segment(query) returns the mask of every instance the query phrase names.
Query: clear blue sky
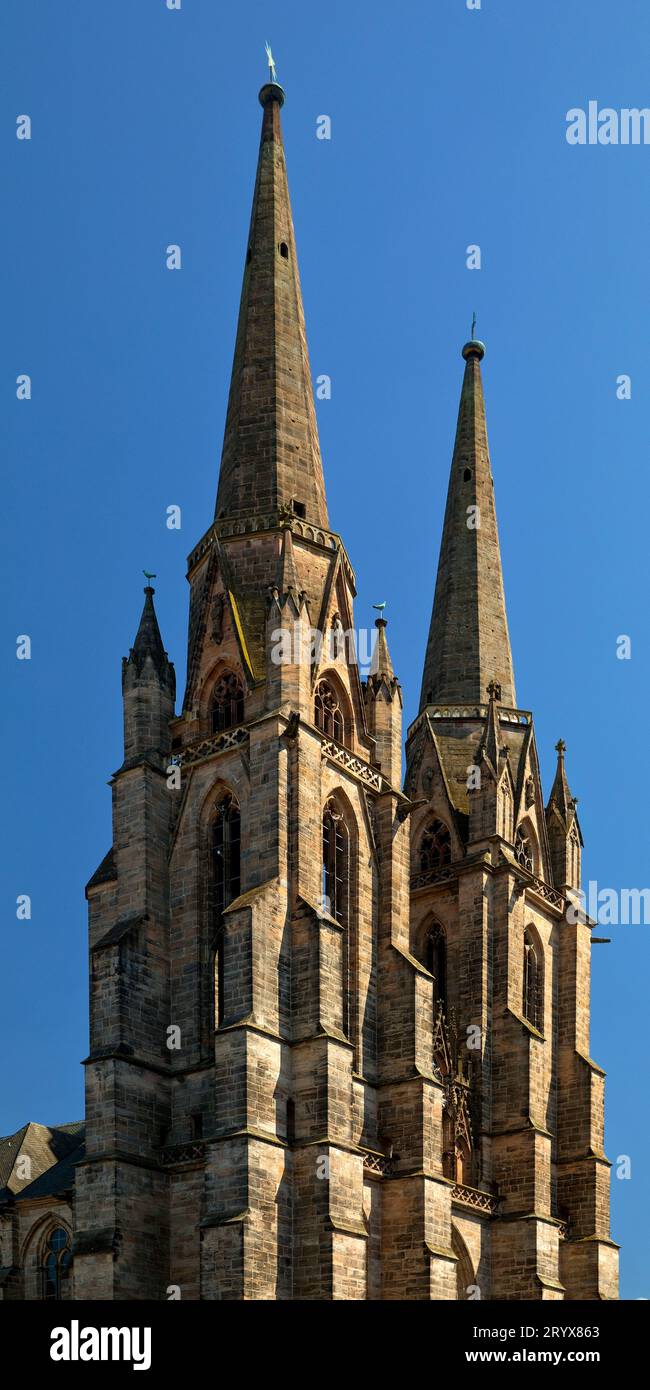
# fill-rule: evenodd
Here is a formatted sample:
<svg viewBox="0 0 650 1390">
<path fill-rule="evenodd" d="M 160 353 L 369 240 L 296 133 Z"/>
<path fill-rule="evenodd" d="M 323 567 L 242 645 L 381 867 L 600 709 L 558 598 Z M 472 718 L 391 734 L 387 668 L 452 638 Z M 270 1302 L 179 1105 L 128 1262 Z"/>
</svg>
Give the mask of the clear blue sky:
<svg viewBox="0 0 650 1390">
<path fill-rule="evenodd" d="M 314 375 L 331 374 L 333 398 L 318 407 L 332 525 L 342 533 L 358 576 L 357 623 L 372 620 L 372 602 L 387 599 L 390 641 L 410 720 L 416 710 L 462 368 L 459 352 L 475 308 L 487 351 L 484 380 L 519 701 L 534 712 L 547 792 L 561 734 L 586 839 L 586 875 L 614 889 L 648 884 L 649 660 L 647 515 L 649 503 L 648 229 L 650 147 L 568 147 L 564 113 L 573 106 L 650 106 L 648 0 L 564 0 L 556 5 L 490 0 L 471 13 L 462 0 L 391 5 L 385 0 L 225 4 L 188 0 L 171 13 L 163 1 L 4 0 L 0 21 L 4 76 L 0 98 L 3 224 L 0 398 L 8 464 L 4 499 L 5 809 L 3 887 L 0 1134 L 28 1120 L 68 1122 L 83 1114 L 81 1058 L 87 1054 L 85 883 L 111 842 L 109 777 L 121 761 L 120 659 L 133 641 L 142 601 L 142 567 L 157 571 L 157 606 L 165 640 L 183 686 L 187 611 L 185 557 L 212 517 L 259 128 L 265 38 L 271 39 L 286 97 L 284 128 Z M 613 944 L 594 948 L 592 1054 L 608 1071 L 607 1152 L 632 1157 L 632 1180 L 613 1180 L 613 1232 L 623 1244 L 623 1295 L 647 1298 L 650 1168 L 646 1065 L 648 927 L 612 928 Z M 32 923 L 16 922 L 15 899 L 22 891 L 33 897 Z M 165 270 L 164 248 L 182 244 L 182 273 Z M 26 371 L 34 382 L 31 402 L 16 401 L 16 377 Z M 33 637 L 31 663 L 14 657 L 18 633 Z M 465 247 L 482 246 L 482 271 L 465 269 Z M 32 117 L 32 142 L 16 140 L 16 116 Z M 167 530 L 165 508 L 182 505 L 182 531 Z M 632 375 L 632 400 L 616 400 L 616 377 Z M 632 660 L 616 659 L 617 635 L 631 635 Z M 320 114 L 332 117 L 332 141 L 314 137 Z"/>
</svg>

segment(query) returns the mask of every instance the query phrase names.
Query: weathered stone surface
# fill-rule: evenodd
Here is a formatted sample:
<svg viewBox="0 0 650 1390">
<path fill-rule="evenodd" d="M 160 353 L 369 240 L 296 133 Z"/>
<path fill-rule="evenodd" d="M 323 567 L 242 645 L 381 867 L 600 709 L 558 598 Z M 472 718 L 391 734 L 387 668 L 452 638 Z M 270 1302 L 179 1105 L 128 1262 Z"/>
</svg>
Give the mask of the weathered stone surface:
<svg viewBox="0 0 650 1390">
<path fill-rule="evenodd" d="M 531 717 L 511 709 L 515 699 L 480 375 L 481 344 L 469 344 L 420 712 L 408 735 L 406 793 L 401 790 L 402 698 L 380 618 L 373 670 L 362 684 L 353 654 L 338 638 L 353 627 L 354 576 L 339 537 L 329 532 L 280 128 L 280 90 L 271 85 L 263 92 L 264 119 L 215 521 L 191 555 L 187 685 L 181 715 L 174 718 L 175 680 L 161 640 L 149 587 L 136 642 L 123 668 L 124 762 L 112 779 L 114 844 L 88 885 L 91 1013 L 86 1078 L 86 1147 L 66 1154 L 31 1136 L 40 1176 L 30 1188 L 16 1170 L 24 1132 L 0 1145 L 7 1200 L 0 1210 L 0 1291 L 4 1298 L 41 1298 L 48 1237 L 57 1226 L 67 1233 L 74 1259 L 60 1296 L 99 1300 L 402 1300 L 616 1298 L 616 1249 L 609 1238 L 609 1166 L 603 1152 L 603 1074 L 589 1056 L 589 927 L 565 919 L 565 891 L 579 885 L 581 839 L 562 761 L 545 811 Z M 327 638 L 323 651 L 309 651 L 312 626 Z M 480 528 L 467 528 L 469 505 L 480 506 Z"/>
</svg>

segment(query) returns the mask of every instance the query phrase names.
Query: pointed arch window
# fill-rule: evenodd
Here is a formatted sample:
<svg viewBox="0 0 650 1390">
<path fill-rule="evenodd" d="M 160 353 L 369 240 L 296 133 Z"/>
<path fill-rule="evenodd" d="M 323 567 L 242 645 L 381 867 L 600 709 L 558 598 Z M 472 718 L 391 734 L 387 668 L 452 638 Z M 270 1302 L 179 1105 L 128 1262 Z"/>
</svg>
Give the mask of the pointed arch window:
<svg viewBox="0 0 650 1390">
<path fill-rule="evenodd" d="M 425 830 L 420 845 L 420 873 L 440 869 L 451 862 L 451 838 L 449 828 L 441 821 L 435 818 Z"/>
<path fill-rule="evenodd" d="M 226 945 L 223 917 L 224 909 L 240 895 L 241 879 L 240 856 L 241 832 L 240 807 L 229 792 L 218 802 L 212 826 L 212 850 L 213 898 L 216 921 L 216 931 L 214 951 L 214 1027 L 221 1027 L 224 1016 L 225 953 Z"/>
<path fill-rule="evenodd" d="M 476 1277 L 467 1248 L 456 1229 L 452 1227 L 452 1248 L 457 1257 L 456 1272 L 456 1300 L 461 1301 L 473 1298 L 477 1291 Z"/>
<path fill-rule="evenodd" d="M 212 734 L 222 732 L 243 722 L 244 718 L 244 691 L 242 682 L 235 672 L 226 672 L 217 680 L 212 694 L 211 709 L 211 728 Z"/>
<path fill-rule="evenodd" d="M 333 686 L 327 680 L 321 680 L 318 684 L 316 690 L 314 715 L 316 727 L 328 737 L 340 743 L 345 743 L 346 722 L 339 698 Z"/>
<path fill-rule="evenodd" d="M 541 953 L 528 928 L 524 934 L 523 985 L 523 1016 L 538 1031 L 542 1032 L 542 972 Z"/>
<path fill-rule="evenodd" d="M 44 1253 L 43 1278 L 43 1296 L 45 1301 L 57 1301 L 62 1299 L 66 1279 L 69 1274 L 72 1257 L 69 1233 L 62 1227 L 58 1226 L 53 1229 L 48 1236 Z"/>
<path fill-rule="evenodd" d="M 445 1004 L 447 996 L 447 943 L 445 930 L 441 923 L 434 921 L 427 932 L 426 941 L 426 966 L 434 978 L 434 1002 Z"/>
<path fill-rule="evenodd" d="M 324 809 L 322 821 L 322 898 L 324 910 L 345 928 L 342 940 L 342 1018 L 343 1032 L 355 1042 L 352 1032 L 356 1033 L 355 1016 L 351 1009 L 351 999 L 355 986 L 351 973 L 353 961 L 350 938 L 351 858 L 350 832 L 343 814 L 336 801 L 330 797 Z"/>
<path fill-rule="evenodd" d="M 322 875 L 322 893 L 325 910 L 342 925 L 347 925 L 349 897 L 349 832 L 342 813 L 334 800 L 330 799 L 327 803 L 323 814 L 322 829 L 323 862 Z"/>
<path fill-rule="evenodd" d="M 518 863 L 531 874 L 534 870 L 534 853 L 532 840 L 525 827 L 518 826 L 515 837 L 515 856 Z"/>
<path fill-rule="evenodd" d="M 580 883 L 580 844 L 579 837 L 576 826 L 574 821 L 569 836 L 569 869 L 571 886 L 577 888 Z"/>
<path fill-rule="evenodd" d="M 473 1148 L 466 1096 L 459 1096 L 457 1087 L 453 1086 L 447 1089 L 445 1109 L 443 1113 L 443 1174 L 457 1184 L 471 1186 L 473 1175 Z"/>
</svg>

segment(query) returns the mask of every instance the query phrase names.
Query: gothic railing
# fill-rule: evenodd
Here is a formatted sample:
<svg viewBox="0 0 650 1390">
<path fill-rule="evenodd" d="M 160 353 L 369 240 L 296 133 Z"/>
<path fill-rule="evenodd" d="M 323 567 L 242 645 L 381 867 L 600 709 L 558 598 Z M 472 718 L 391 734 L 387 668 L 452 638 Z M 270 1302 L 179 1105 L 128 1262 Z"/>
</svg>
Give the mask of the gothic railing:
<svg viewBox="0 0 650 1390">
<path fill-rule="evenodd" d="M 460 1184 L 455 1184 L 452 1188 L 452 1200 L 476 1211 L 491 1215 L 496 1213 L 499 1199 L 492 1194 Z"/>
<path fill-rule="evenodd" d="M 363 1166 L 367 1171 L 378 1174 L 382 1176 L 390 1176 L 393 1170 L 393 1160 L 385 1155 L 372 1151 L 365 1151 L 363 1161 Z"/>
<path fill-rule="evenodd" d="M 532 882 L 530 886 L 538 895 L 555 907 L 561 910 L 564 908 L 564 898 L 562 894 L 534 875 L 531 875 Z"/>
<path fill-rule="evenodd" d="M 247 727 L 239 727 L 199 739 L 172 754 L 173 759 L 183 767 L 203 760 L 215 754 L 240 746 L 248 741 L 249 736 Z"/>
<path fill-rule="evenodd" d="M 415 873 L 411 875 L 410 884 L 411 890 L 413 890 L 446 881 L 452 878 L 456 877 L 457 871 L 454 867 L 446 866 L 441 868 L 436 868 L 425 871 Z"/>
<path fill-rule="evenodd" d="M 321 746 L 322 756 L 330 759 L 378 792 L 382 791 L 383 779 L 381 774 L 353 754 L 343 746 L 330 739 L 323 739 Z"/>
<path fill-rule="evenodd" d="M 415 733 L 426 719 L 439 720 L 471 719 L 485 721 L 489 707 L 485 704 L 451 706 L 447 705 L 427 706 L 408 728 L 407 736 L 410 741 Z M 498 706 L 499 723 L 523 726 L 529 726 L 532 722 L 532 712 L 525 710 L 518 710 L 512 707 Z"/>
<path fill-rule="evenodd" d="M 165 1147 L 160 1150 L 160 1161 L 162 1167 L 173 1166 L 198 1162 L 204 1160 L 205 1146 L 202 1141 L 193 1141 Z"/>
</svg>

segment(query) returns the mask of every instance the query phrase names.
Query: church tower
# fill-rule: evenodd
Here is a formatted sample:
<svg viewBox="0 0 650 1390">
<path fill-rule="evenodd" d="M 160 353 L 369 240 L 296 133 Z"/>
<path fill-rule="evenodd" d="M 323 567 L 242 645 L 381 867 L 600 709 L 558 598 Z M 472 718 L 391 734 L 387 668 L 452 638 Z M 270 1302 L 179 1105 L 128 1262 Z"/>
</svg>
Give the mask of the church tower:
<svg viewBox="0 0 650 1390">
<path fill-rule="evenodd" d="M 401 695 L 380 620 L 373 673 L 365 685 L 359 677 L 353 633 L 354 573 L 342 541 L 329 527 L 281 128 L 282 89 L 272 81 L 261 90 L 262 129 L 214 521 L 189 557 L 190 610 L 187 683 L 181 714 L 173 718 L 173 675 L 162 646 L 149 588 L 136 644 L 124 667 L 125 761 L 113 778 L 114 846 L 89 884 L 92 1012 L 87 1078 L 87 1159 L 79 1169 L 75 1277 L 78 1298 L 166 1298 L 170 1286 L 189 1299 L 340 1299 L 450 1296 L 454 1264 L 449 1242 L 440 1274 L 434 1255 L 437 1200 L 448 1210 L 448 1187 L 428 1199 L 423 1169 L 431 1165 L 442 1124 L 442 1089 L 433 1077 L 419 993 L 427 974 L 409 954 L 407 810 L 401 786 Z"/>
<path fill-rule="evenodd" d="M 402 692 L 391 662 L 385 619 L 378 619 L 371 673 L 361 680 L 354 639 L 355 575 L 341 538 L 329 525 L 281 128 L 284 91 L 273 79 L 261 90 L 262 128 L 214 519 L 191 553 L 187 679 L 181 712 L 175 713 L 175 678 L 161 639 L 150 585 L 133 649 L 123 664 L 124 760 L 112 779 L 113 845 L 88 885 L 92 1035 L 86 1064 L 87 1152 L 76 1170 L 74 1284 L 76 1299 L 347 1300 L 615 1297 L 614 1254 L 607 1230 L 608 1165 L 602 1150 L 602 1073 L 588 1055 L 589 924 L 565 922 L 565 894 L 579 883 L 581 836 L 562 761 L 547 809 L 543 804 L 531 715 L 516 708 L 480 375 L 481 344 L 469 343 L 419 717 L 409 731 L 407 790 L 402 789 Z"/>
<path fill-rule="evenodd" d="M 418 718 L 408 731 L 406 789 L 415 807 L 411 819 L 411 950 L 433 973 L 439 1034 L 437 1062 L 446 1087 L 444 1169 L 452 1184 L 452 1214 L 459 1268 L 491 1299 L 588 1299 L 617 1297 L 617 1249 L 609 1239 L 609 1164 L 603 1152 L 604 1073 L 589 1056 L 590 923 L 567 895 L 580 887 L 581 835 L 564 768 L 564 743 L 558 743 L 558 769 L 548 805 L 544 808 L 532 715 L 517 706 L 503 584 L 481 374 L 484 345 L 473 339 L 462 348 L 465 365 Z"/>
</svg>

